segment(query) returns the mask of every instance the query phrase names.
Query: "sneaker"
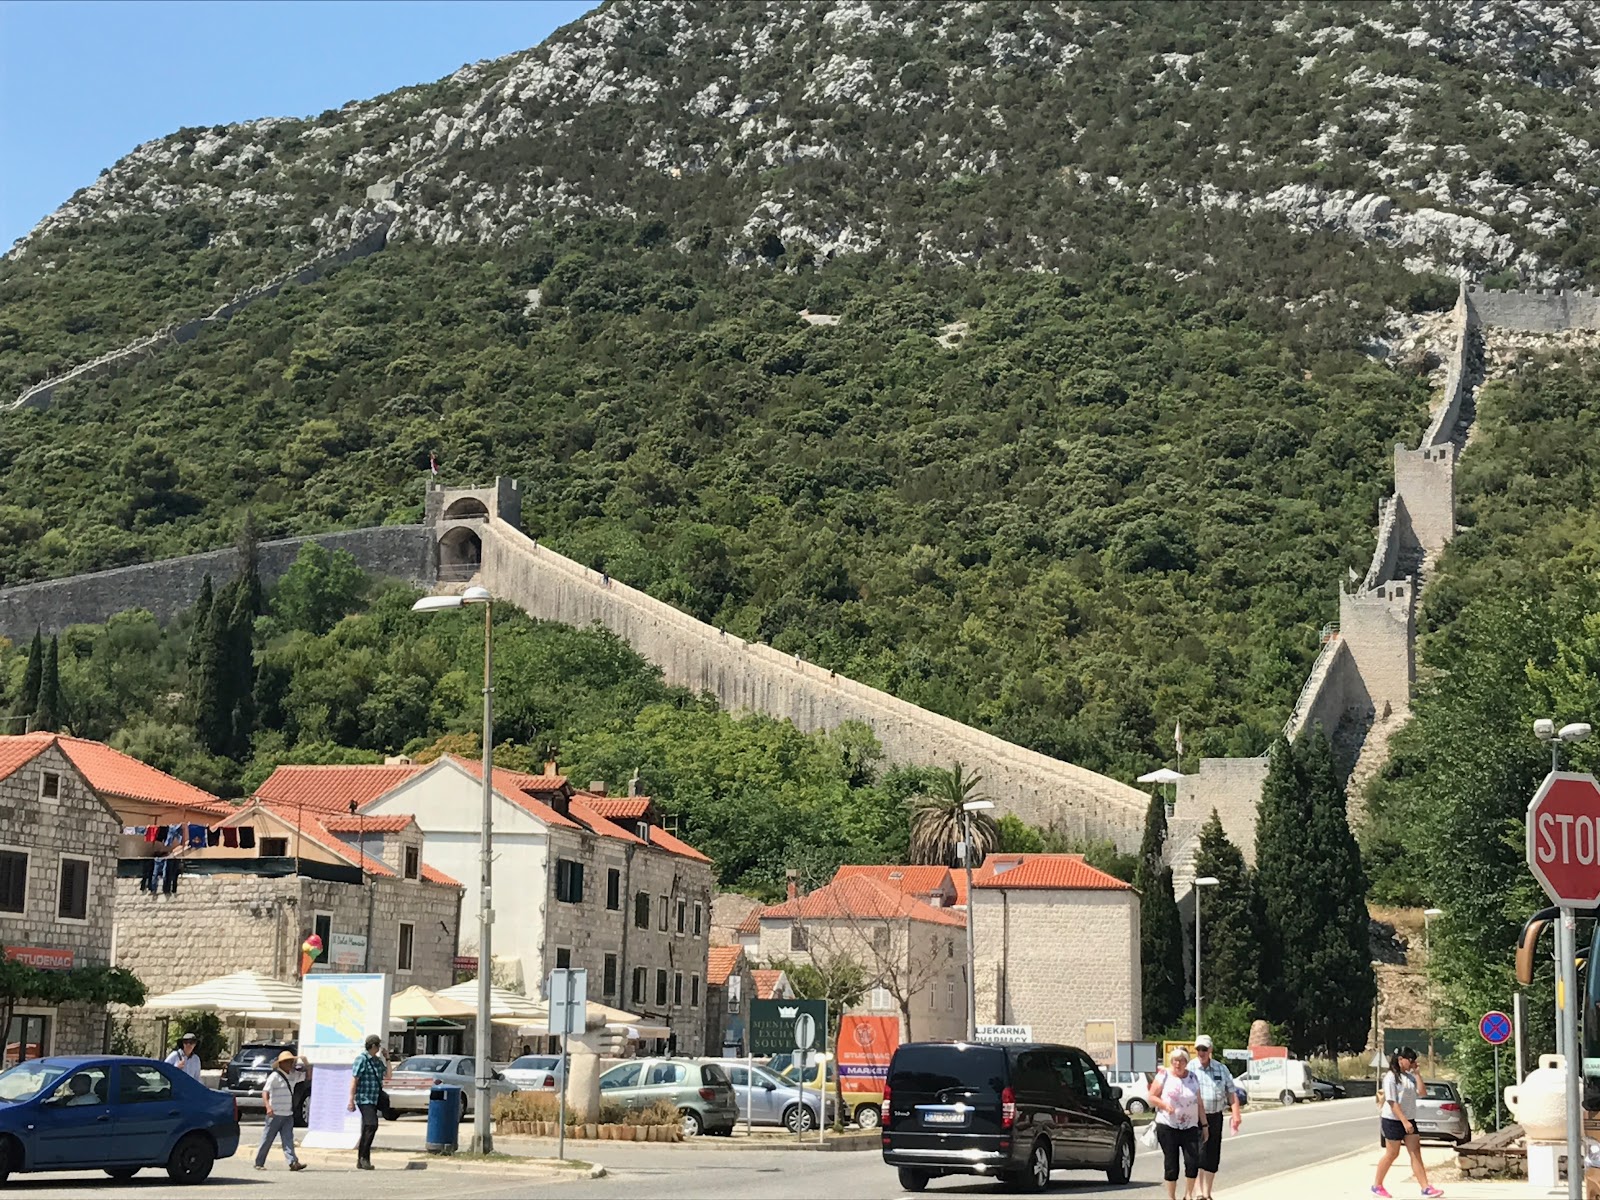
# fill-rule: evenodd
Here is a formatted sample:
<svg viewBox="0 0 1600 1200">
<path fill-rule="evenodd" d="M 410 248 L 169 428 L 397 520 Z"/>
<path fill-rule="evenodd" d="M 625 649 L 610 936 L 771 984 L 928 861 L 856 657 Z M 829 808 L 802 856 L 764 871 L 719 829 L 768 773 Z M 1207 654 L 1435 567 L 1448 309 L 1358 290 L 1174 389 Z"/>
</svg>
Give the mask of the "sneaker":
<svg viewBox="0 0 1600 1200">
<path fill-rule="evenodd" d="M 253 1165 L 255 1170 L 266 1170 L 266 1165 L 262 1163 L 257 1163 Z"/>
<path fill-rule="evenodd" d="M 1428 1198 L 1440 1197 L 1444 1196 L 1443 1190 L 1437 1187 L 1430 1186 L 1421 1190 L 1421 1196 Z"/>
<path fill-rule="evenodd" d="M 1381 1185 L 1374 1184 L 1371 1188 L 1371 1193 L 1375 1196 L 1384 1198 L 1388 1198 L 1392 1195 Z"/>
<path fill-rule="evenodd" d="M 290 1164 L 288 1169 L 291 1171 L 300 1171 L 306 1169 L 306 1164 L 297 1160 Z"/>
<path fill-rule="evenodd" d="M 374 1166 L 370 1161 L 364 1160 L 358 1162 L 357 1169 L 364 1170 L 375 1170 Z"/>
</svg>

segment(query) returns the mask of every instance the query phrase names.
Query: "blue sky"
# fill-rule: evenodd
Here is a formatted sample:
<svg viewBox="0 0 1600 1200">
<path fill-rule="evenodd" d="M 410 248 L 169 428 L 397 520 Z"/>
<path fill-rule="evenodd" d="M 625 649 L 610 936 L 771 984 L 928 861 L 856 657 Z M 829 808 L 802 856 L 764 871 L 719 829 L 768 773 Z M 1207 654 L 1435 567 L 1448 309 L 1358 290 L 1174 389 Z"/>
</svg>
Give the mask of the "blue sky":
<svg viewBox="0 0 1600 1200">
<path fill-rule="evenodd" d="M 139 143 L 187 127 L 220 124 L 265 116 L 312 115 L 407 85 L 435 80 L 470 62 L 529 48 L 595 6 L 594 0 L 442 0 L 323 2 L 233 0 L 229 2 L 95 2 L 0 0 L 0 252 Z"/>
</svg>

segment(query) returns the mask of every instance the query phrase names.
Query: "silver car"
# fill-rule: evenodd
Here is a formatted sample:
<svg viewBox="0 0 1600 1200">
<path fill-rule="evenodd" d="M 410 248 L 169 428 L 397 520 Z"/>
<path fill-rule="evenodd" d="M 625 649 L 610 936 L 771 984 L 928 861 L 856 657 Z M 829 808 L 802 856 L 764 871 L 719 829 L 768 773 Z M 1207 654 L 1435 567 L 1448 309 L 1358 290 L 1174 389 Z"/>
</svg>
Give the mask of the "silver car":
<svg viewBox="0 0 1600 1200">
<path fill-rule="evenodd" d="M 459 1055 L 420 1055 L 405 1059 L 395 1067 L 385 1087 L 393 1110 L 400 1113 L 428 1111 L 432 1088 L 439 1085 L 452 1085 L 461 1089 L 460 1112 L 462 1120 L 474 1110 L 476 1085 L 474 1057 Z M 491 1097 L 511 1093 L 515 1088 L 496 1073 L 491 1081 Z"/>
<path fill-rule="evenodd" d="M 555 1091 L 558 1079 L 562 1076 L 561 1057 L 557 1055 L 523 1055 L 513 1061 L 498 1073 L 519 1091 Z"/>
<path fill-rule="evenodd" d="M 715 1062 L 725 1070 L 732 1084 L 741 1121 L 748 1116 L 755 1125 L 780 1125 L 792 1131 L 807 1131 L 817 1128 L 818 1098 L 816 1088 L 808 1088 L 804 1095 L 804 1107 L 801 1106 L 801 1093 L 794 1083 L 759 1065 L 748 1067 L 738 1060 L 707 1059 L 702 1062 Z M 826 1097 L 825 1111 L 830 1124 L 838 1111 L 835 1099 L 831 1094 Z"/>
<path fill-rule="evenodd" d="M 1468 1113 L 1457 1084 L 1448 1081 L 1424 1082 L 1422 1092 L 1417 1099 L 1415 1123 L 1419 1136 L 1424 1139 L 1442 1139 L 1460 1144 L 1471 1140 L 1471 1127 Z"/>
</svg>

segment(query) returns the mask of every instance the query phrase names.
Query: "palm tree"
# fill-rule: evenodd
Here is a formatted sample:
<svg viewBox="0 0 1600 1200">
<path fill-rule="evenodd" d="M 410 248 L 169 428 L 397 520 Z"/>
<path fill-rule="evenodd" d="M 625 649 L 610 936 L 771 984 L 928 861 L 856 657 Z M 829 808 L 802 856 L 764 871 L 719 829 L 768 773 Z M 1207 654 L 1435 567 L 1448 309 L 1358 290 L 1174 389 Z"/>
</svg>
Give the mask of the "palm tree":
<svg viewBox="0 0 1600 1200">
<path fill-rule="evenodd" d="M 959 865 L 957 847 L 963 838 L 965 818 L 970 817 L 975 866 L 999 844 L 999 829 L 988 811 L 964 813 L 963 804 L 988 798 L 976 791 L 983 779 L 979 774 L 967 774 L 959 761 L 950 770 L 937 770 L 927 790 L 913 799 L 910 842 L 910 859 L 917 864 Z"/>
</svg>

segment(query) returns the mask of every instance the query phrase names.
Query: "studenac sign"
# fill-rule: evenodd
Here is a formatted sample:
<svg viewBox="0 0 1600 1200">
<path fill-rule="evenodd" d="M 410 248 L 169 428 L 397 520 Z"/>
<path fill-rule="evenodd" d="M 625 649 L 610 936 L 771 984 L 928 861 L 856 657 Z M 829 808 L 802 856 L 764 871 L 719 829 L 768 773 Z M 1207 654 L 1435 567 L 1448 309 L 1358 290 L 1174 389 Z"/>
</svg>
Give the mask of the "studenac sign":
<svg viewBox="0 0 1600 1200">
<path fill-rule="evenodd" d="M 815 1038 L 812 1049 L 826 1052 L 828 1038 L 827 1005 L 825 1000 L 756 1000 L 750 1005 L 750 1053 L 753 1057 L 792 1053 L 795 1049 L 795 1023 L 802 1014 L 809 1014 L 815 1023 Z"/>
</svg>

